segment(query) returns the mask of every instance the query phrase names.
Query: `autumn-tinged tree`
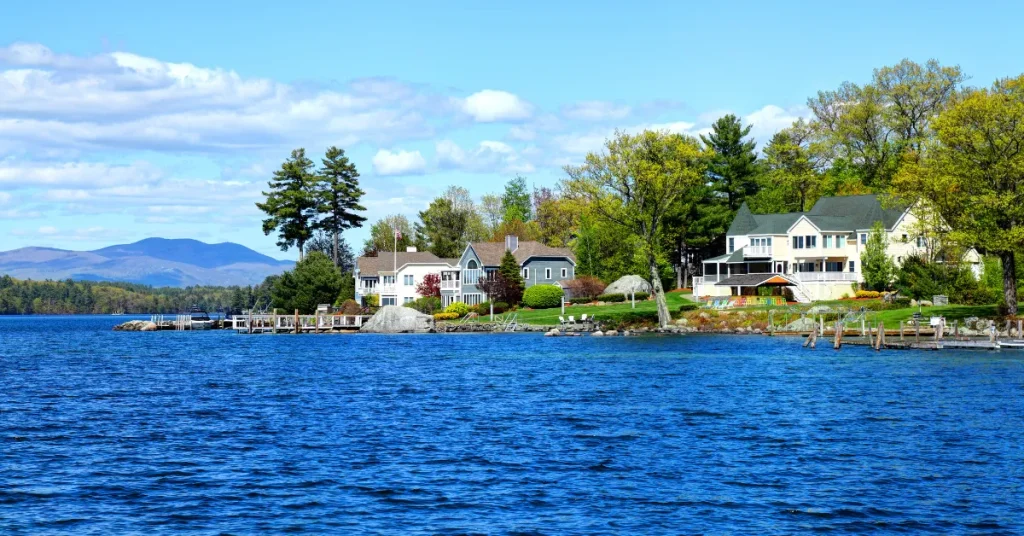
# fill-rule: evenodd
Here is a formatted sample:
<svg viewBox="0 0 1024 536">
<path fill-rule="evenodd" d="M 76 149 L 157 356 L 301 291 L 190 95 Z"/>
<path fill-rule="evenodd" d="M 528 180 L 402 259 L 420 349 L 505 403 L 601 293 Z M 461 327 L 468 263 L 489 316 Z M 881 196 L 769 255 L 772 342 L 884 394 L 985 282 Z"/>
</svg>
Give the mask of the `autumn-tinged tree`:
<svg viewBox="0 0 1024 536">
<path fill-rule="evenodd" d="M 313 224 L 316 216 L 316 200 L 312 187 L 314 181 L 312 161 L 306 156 L 303 148 L 292 150 L 291 155 L 274 174 L 268 185 L 270 192 L 263 192 L 266 201 L 255 205 L 268 216 L 263 222 L 263 230 L 266 236 L 277 230 L 278 236 L 277 244 L 284 252 L 293 246 L 298 248 L 300 261 L 304 258 L 304 243 L 311 237 Z"/>
<path fill-rule="evenodd" d="M 427 296 L 437 297 L 441 297 L 440 276 L 441 275 L 432 273 L 425 275 L 420 283 L 416 285 L 416 291 L 420 296 L 429 297 Z"/>
<path fill-rule="evenodd" d="M 564 168 L 570 178 L 566 183 L 572 194 L 587 199 L 600 217 L 628 231 L 638 239 L 638 245 L 646 261 L 657 304 L 659 323 L 665 327 L 670 319 L 659 267 L 659 257 L 663 255 L 660 240 L 665 217 L 686 191 L 703 184 L 707 156 L 696 139 L 666 132 L 645 131 L 635 135 L 617 132 L 615 138 L 606 142 L 606 152 L 588 154 L 584 164 Z"/>
<path fill-rule="evenodd" d="M 937 139 L 925 145 L 921 162 L 915 165 L 907 165 L 893 183 L 893 193 L 905 202 L 926 202 L 946 221 L 951 239 L 963 243 L 974 244 L 998 256 L 1001 260 L 1004 297 L 1008 312 L 1015 315 L 1018 311 L 1016 255 L 1024 246 L 1024 75 L 997 81 L 991 88 L 974 90 L 959 98 L 933 121 Z"/>
</svg>

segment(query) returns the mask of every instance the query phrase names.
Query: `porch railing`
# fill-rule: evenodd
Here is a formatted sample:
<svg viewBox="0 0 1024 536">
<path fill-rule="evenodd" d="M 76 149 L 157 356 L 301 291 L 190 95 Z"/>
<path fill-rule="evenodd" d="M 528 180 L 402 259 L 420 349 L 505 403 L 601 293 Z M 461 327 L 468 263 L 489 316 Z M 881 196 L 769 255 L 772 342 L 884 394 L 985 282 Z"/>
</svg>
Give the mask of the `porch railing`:
<svg viewBox="0 0 1024 536">
<path fill-rule="evenodd" d="M 853 282 L 858 280 L 858 274 L 850 272 L 798 272 L 790 275 L 795 279 L 802 282 Z"/>
<path fill-rule="evenodd" d="M 749 246 L 744 249 L 744 257 L 770 258 L 772 255 L 772 246 Z"/>
</svg>

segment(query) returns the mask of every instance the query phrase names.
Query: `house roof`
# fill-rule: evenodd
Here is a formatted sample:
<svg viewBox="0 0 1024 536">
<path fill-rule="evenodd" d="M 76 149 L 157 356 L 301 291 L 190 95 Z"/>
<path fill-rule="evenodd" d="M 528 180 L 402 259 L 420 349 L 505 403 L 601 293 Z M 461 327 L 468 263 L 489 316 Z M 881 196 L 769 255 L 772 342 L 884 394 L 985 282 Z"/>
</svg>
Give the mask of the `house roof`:
<svg viewBox="0 0 1024 536">
<path fill-rule="evenodd" d="M 512 254 L 520 265 L 532 257 L 565 257 L 575 263 L 575 257 L 569 248 L 556 248 L 534 241 L 520 241 L 516 250 Z M 505 251 L 505 244 L 501 242 L 482 242 L 470 244 L 484 266 L 499 266 Z"/>
<path fill-rule="evenodd" d="M 705 263 L 713 262 L 720 263 L 739 263 L 744 261 L 743 251 L 746 247 L 741 247 L 730 253 L 725 254 L 713 258 L 704 260 Z"/>
<path fill-rule="evenodd" d="M 741 275 L 734 275 L 718 282 L 715 286 L 744 287 L 756 287 L 764 285 L 779 285 L 786 286 L 795 284 L 783 274 L 743 274 Z"/>
<path fill-rule="evenodd" d="M 381 251 L 378 257 L 358 257 L 355 263 L 361 275 L 368 276 L 376 275 L 383 271 L 391 273 L 395 264 L 395 257 L 393 253 Z M 399 268 L 407 264 L 433 264 L 454 266 L 458 263 L 458 259 L 443 259 L 429 252 L 397 252 L 397 264 Z"/>
<path fill-rule="evenodd" d="M 883 208 L 876 194 L 827 197 L 820 198 L 809 211 L 777 214 L 751 214 L 746 202 L 739 208 L 727 235 L 784 235 L 801 217 L 805 217 L 822 231 L 853 231 L 871 228 L 875 222 L 881 221 L 886 229 L 892 229 L 906 211 L 906 207 L 895 207 Z"/>
</svg>

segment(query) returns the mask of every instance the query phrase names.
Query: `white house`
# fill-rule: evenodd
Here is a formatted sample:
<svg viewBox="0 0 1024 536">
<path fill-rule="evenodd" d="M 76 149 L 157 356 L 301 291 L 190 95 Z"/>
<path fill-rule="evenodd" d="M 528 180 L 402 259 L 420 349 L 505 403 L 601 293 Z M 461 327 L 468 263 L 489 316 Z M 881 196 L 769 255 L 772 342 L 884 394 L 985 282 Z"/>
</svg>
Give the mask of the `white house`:
<svg viewBox="0 0 1024 536">
<path fill-rule="evenodd" d="M 853 293 L 852 284 L 863 282 L 860 260 L 873 226 L 880 221 L 888 236 L 888 254 L 899 264 L 907 256 L 924 252 L 928 245 L 926 238 L 915 234 L 917 220 L 909 208 L 884 208 L 875 194 L 821 198 L 809 211 L 800 213 L 754 215 L 744 203 L 738 211 L 727 233 L 727 249 L 726 254 L 704 261 L 703 277 L 694 278 L 694 295 L 702 296 L 756 295 L 759 287 L 790 288 L 798 301 L 805 302 L 840 298 Z M 972 250 L 965 259 L 978 274 L 980 257 Z"/>
<path fill-rule="evenodd" d="M 360 303 L 364 303 L 366 297 L 372 295 L 380 295 L 380 305 L 401 305 L 415 300 L 421 296 L 416 291 L 416 285 L 420 284 L 427 274 L 440 274 L 442 270 L 450 269 L 457 266 L 458 259 L 442 259 L 429 252 L 419 252 L 413 247 L 409 247 L 407 251 L 398 253 L 382 252 L 376 257 L 361 257 L 357 259 L 354 273 L 355 281 L 355 300 Z"/>
</svg>

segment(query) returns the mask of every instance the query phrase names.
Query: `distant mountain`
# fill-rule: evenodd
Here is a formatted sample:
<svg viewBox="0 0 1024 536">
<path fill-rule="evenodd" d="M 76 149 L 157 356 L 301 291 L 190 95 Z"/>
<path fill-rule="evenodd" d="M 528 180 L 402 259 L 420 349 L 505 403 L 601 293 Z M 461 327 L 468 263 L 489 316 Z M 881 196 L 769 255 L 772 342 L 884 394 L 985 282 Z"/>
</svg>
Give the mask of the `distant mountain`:
<svg viewBox="0 0 1024 536">
<path fill-rule="evenodd" d="M 0 273 L 21 279 L 67 279 L 99 281 L 122 281 L 156 286 L 233 285 L 260 284 L 267 276 L 278 274 L 292 267 L 294 263 L 272 258 L 235 243 L 209 244 L 189 239 L 149 238 L 130 244 L 112 246 L 93 251 L 72 251 L 50 248 L 29 247 L 0 253 Z"/>
</svg>

